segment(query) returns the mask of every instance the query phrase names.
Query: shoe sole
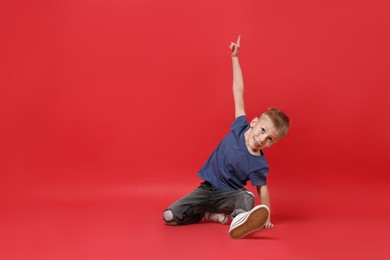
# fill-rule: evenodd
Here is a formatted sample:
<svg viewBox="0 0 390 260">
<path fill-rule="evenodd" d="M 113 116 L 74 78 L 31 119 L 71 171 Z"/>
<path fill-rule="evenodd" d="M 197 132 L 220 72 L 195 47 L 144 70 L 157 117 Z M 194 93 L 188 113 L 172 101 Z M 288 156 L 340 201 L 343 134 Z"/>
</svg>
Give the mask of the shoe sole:
<svg viewBox="0 0 390 260">
<path fill-rule="evenodd" d="M 235 226 L 230 230 L 229 231 L 229 235 L 233 238 L 238 239 L 246 236 L 251 233 L 260 229 L 265 225 L 268 219 L 269 215 L 269 210 L 266 206 L 262 205 L 260 205 L 251 210 L 251 212 L 245 217 L 237 223 L 235 223 Z"/>
</svg>

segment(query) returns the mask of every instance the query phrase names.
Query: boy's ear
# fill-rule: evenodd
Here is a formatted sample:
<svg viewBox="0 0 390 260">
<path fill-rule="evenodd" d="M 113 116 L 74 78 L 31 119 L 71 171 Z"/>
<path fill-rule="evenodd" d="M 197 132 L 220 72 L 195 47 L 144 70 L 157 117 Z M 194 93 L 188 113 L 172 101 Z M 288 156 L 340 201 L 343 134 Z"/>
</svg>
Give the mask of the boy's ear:
<svg viewBox="0 0 390 260">
<path fill-rule="evenodd" d="M 254 117 L 250 123 L 250 127 L 253 128 L 255 126 L 259 119 L 258 117 Z"/>
</svg>

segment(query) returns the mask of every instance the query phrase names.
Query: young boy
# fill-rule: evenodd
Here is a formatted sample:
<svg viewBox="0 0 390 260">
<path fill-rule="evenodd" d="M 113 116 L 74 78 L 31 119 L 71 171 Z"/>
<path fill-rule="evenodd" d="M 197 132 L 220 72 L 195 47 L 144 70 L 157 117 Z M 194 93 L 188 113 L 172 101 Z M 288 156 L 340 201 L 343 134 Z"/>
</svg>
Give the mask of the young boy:
<svg viewBox="0 0 390 260">
<path fill-rule="evenodd" d="M 198 176 L 204 180 L 196 190 L 175 202 L 164 211 L 163 219 L 169 225 L 182 225 L 196 223 L 202 220 L 219 222 L 226 225 L 229 221 L 228 214 L 233 218 L 229 231 L 229 235 L 234 238 L 241 238 L 261 228 L 273 228 L 270 217 L 270 199 L 266 180 L 269 168 L 262 149 L 270 147 L 286 136 L 289 126 L 289 118 L 281 111 L 275 108 L 270 108 L 260 116 L 255 118 L 248 124 L 244 107 L 244 85 L 242 73 L 238 58 L 240 46 L 240 36 L 236 42 L 230 44 L 233 69 L 233 92 L 235 108 L 235 120 L 232 124 L 230 132 L 226 135 L 198 173 Z M 262 204 L 254 207 L 255 199 L 253 193 L 243 188 L 249 179 L 256 187 Z"/>
</svg>

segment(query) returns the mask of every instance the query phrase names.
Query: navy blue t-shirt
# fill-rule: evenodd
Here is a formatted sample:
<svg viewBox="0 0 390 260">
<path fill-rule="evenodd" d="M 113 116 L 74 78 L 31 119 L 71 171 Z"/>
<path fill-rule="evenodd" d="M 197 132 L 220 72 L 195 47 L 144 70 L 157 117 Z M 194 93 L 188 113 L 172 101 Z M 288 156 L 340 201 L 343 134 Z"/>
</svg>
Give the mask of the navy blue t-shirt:
<svg viewBox="0 0 390 260">
<path fill-rule="evenodd" d="M 197 174 L 199 177 L 211 183 L 216 188 L 219 190 L 236 190 L 243 189 L 249 179 L 253 186 L 266 185 L 266 178 L 269 171 L 268 164 L 263 153 L 259 156 L 252 155 L 248 150 L 245 143 L 244 133 L 248 130 L 250 126 L 247 120 L 246 116 L 240 116 L 232 123 L 230 132 L 226 135 Z"/>
</svg>

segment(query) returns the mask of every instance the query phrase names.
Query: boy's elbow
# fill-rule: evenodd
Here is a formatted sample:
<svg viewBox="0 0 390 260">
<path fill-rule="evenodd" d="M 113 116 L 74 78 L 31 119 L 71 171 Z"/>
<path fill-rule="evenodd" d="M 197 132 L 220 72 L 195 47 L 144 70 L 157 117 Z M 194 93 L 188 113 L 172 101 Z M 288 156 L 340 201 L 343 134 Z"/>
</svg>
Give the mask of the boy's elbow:
<svg viewBox="0 0 390 260">
<path fill-rule="evenodd" d="M 244 88 L 244 84 L 240 83 L 233 83 L 233 89 L 236 90 L 243 90 Z"/>
<path fill-rule="evenodd" d="M 257 186 L 257 189 L 260 195 L 260 193 L 268 192 L 268 188 L 266 184 L 265 185 L 261 185 Z"/>
<path fill-rule="evenodd" d="M 234 95 L 237 95 L 242 96 L 244 93 L 244 88 L 242 87 L 233 86 L 233 91 Z"/>
</svg>

